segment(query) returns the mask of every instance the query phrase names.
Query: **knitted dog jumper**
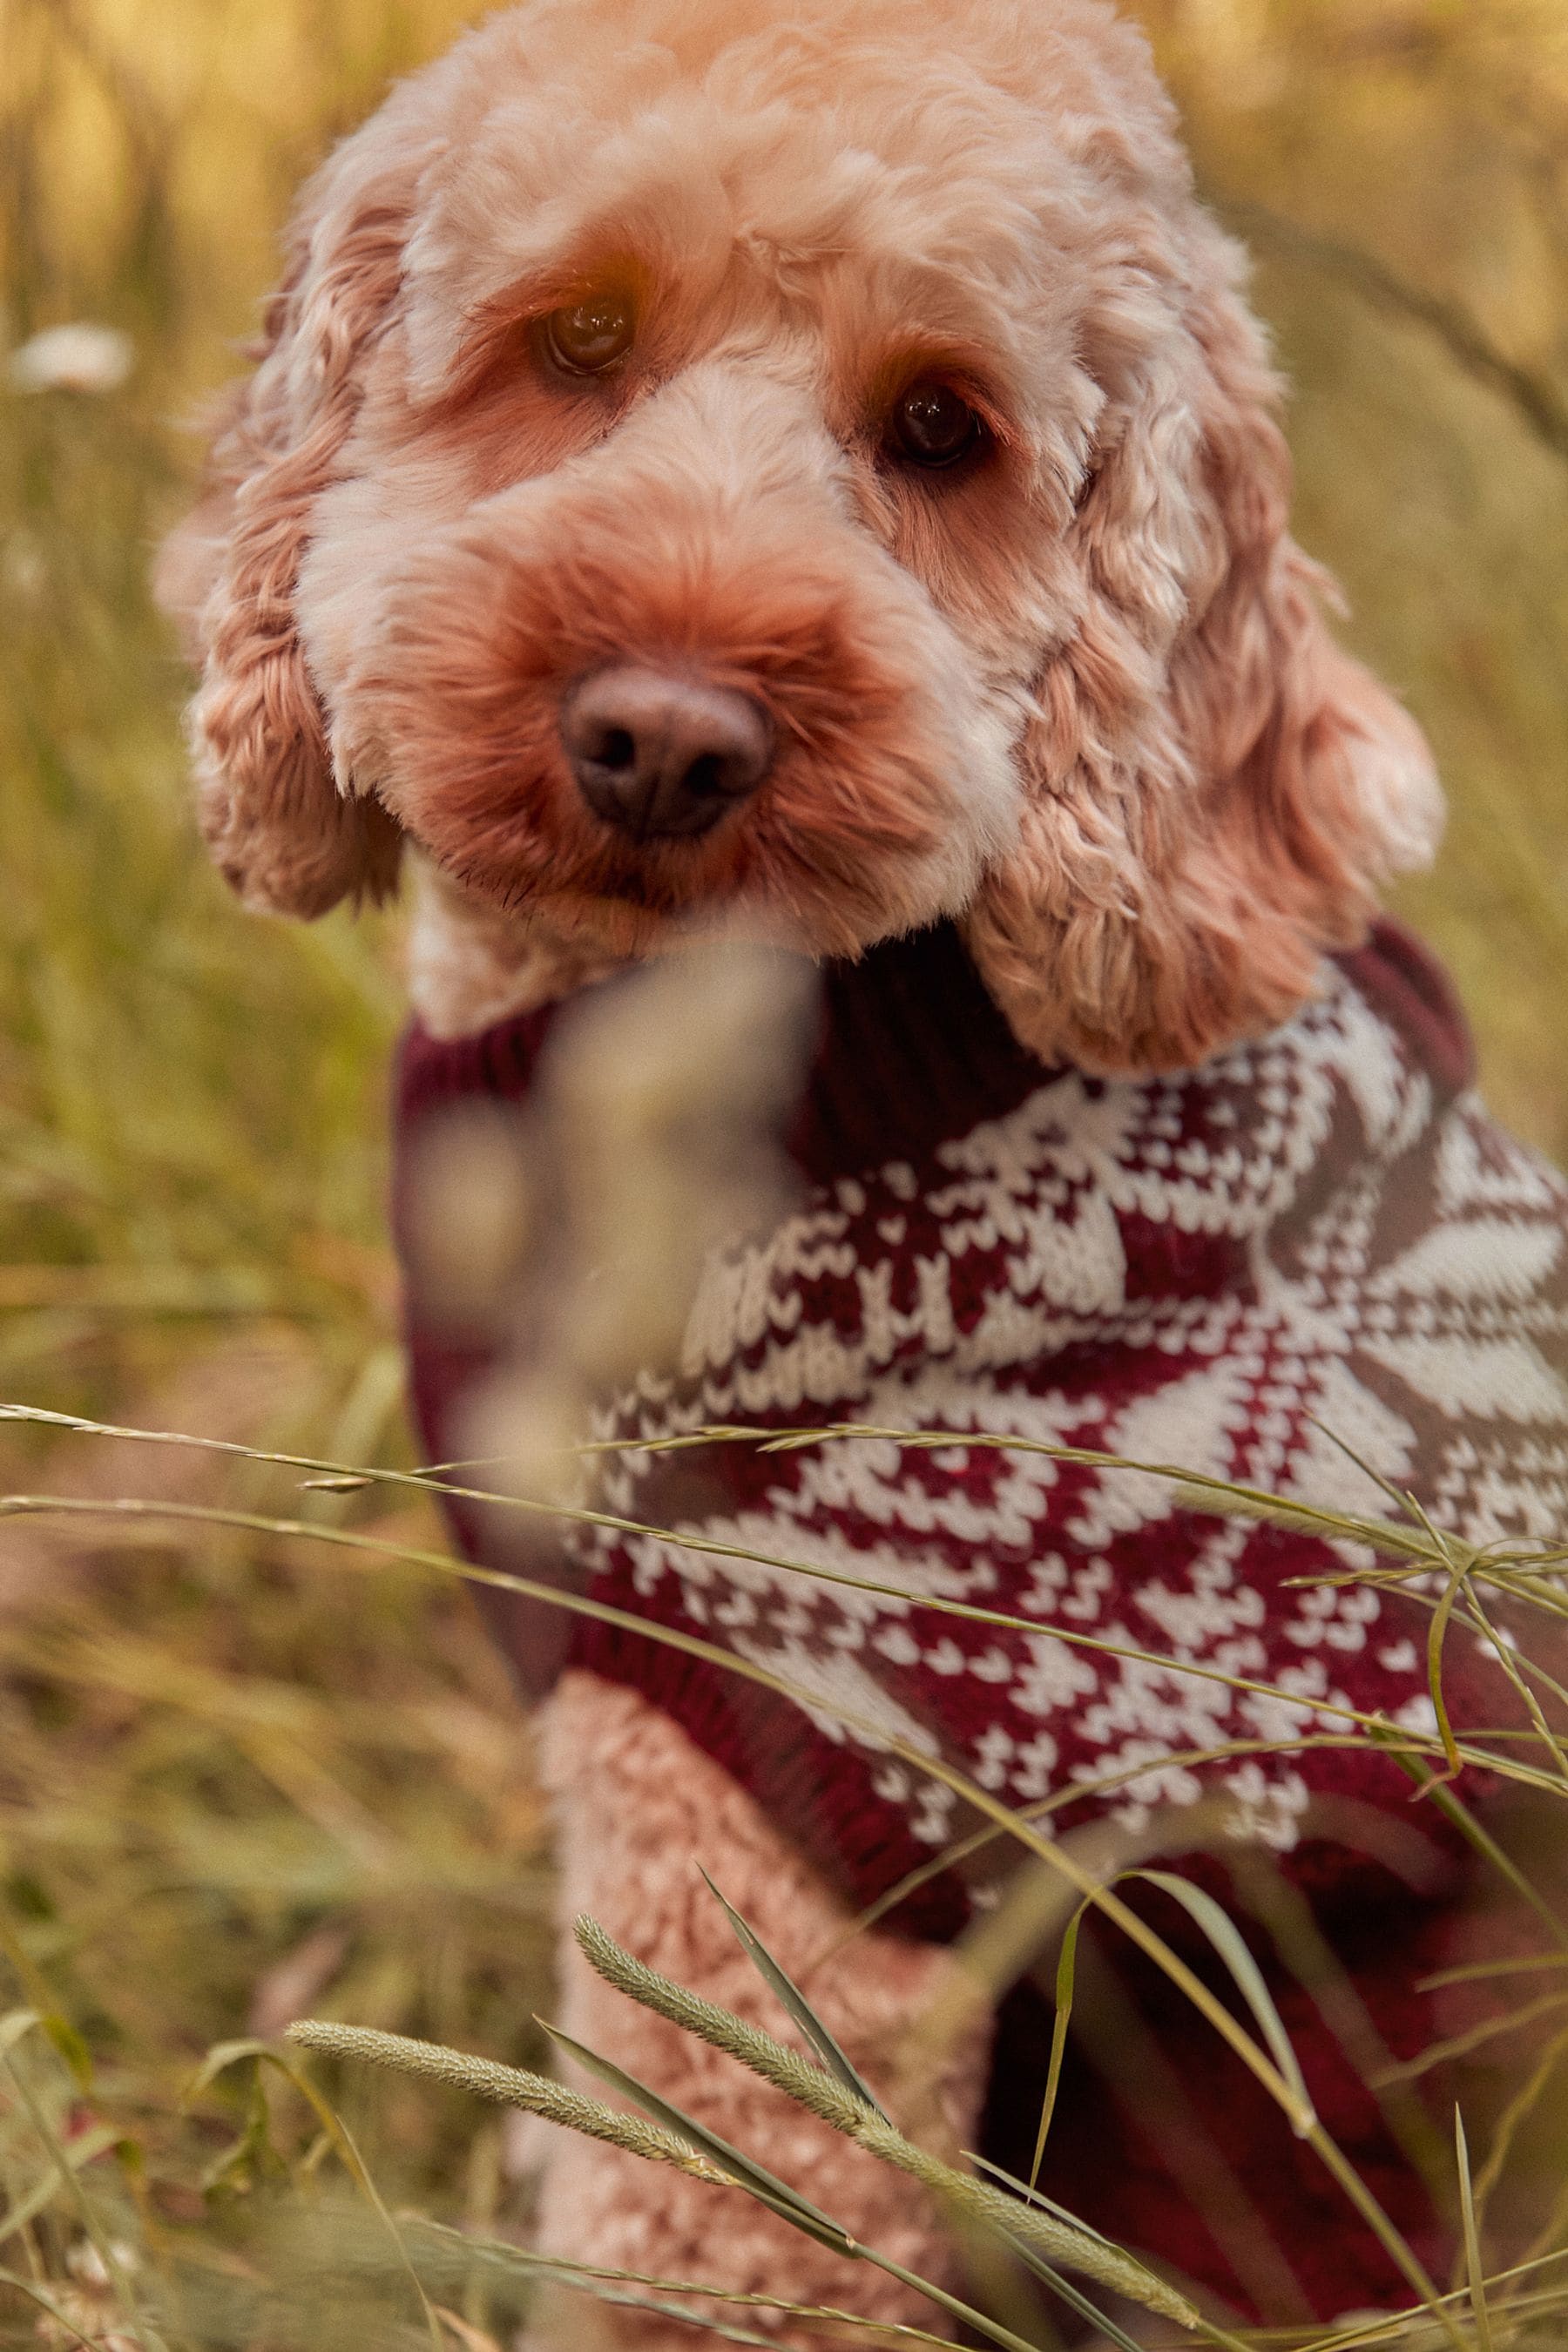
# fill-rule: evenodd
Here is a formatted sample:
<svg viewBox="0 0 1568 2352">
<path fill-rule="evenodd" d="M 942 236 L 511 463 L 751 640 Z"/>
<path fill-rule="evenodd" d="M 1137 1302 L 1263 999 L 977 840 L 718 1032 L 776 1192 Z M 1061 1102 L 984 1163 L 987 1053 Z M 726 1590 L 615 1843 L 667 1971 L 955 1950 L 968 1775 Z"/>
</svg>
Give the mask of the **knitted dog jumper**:
<svg viewBox="0 0 1568 2352">
<path fill-rule="evenodd" d="M 1412 2056 L 1433 2023 L 1412 1987 L 1439 1950 L 1457 1865 L 1440 1820 L 1352 1718 L 1434 1730 L 1425 1654 L 1434 1598 L 1322 1580 L 1371 1562 L 1310 1532 L 1198 1511 L 1170 1480 L 961 1442 L 984 1432 L 1168 1465 L 1375 1517 L 1392 1506 L 1334 1437 L 1463 1538 L 1561 1536 L 1568 1525 L 1568 1185 L 1490 1123 L 1472 1095 L 1468 1039 L 1441 972 L 1387 922 L 1363 950 L 1325 966 L 1322 992 L 1283 1029 L 1180 1077 L 1111 1082 L 1042 1066 L 1015 1039 L 948 926 L 826 971 L 818 1045 L 786 1141 L 808 1194 L 795 1214 L 708 1269 L 674 1370 L 649 1374 L 609 1414 L 613 1435 L 667 1438 L 718 1423 L 954 1432 L 956 1443 L 927 1451 L 866 1437 L 773 1454 L 744 1443 L 609 1457 L 604 1507 L 669 1535 L 581 1532 L 565 1546 L 574 1581 L 640 1619 L 696 1634 L 787 1683 L 790 1697 L 637 1633 L 577 1620 L 572 1661 L 647 1695 L 725 1768 L 858 1904 L 923 1872 L 894 1916 L 911 1931 L 945 1938 L 963 1923 L 995 1841 L 960 1872 L 931 1865 L 978 1826 L 974 1811 L 908 1758 L 938 1755 L 1013 1808 L 1040 1807 L 1056 1834 L 1109 1815 L 1132 1860 L 1153 1851 L 1237 1903 L 1239 1865 L 1267 1855 L 1340 1956 L 1393 2057 Z M 1182 2145 L 1212 2148 L 1241 2195 L 1235 2230 L 1193 2221 L 1194 2189 L 1144 2111 L 1118 2119 L 1074 2056 L 1052 2137 L 1045 2184 L 1085 2217 L 1256 2311 L 1303 2301 L 1323 2315 L 1399 2291 L 1388 2262 L 1258 2087 L 1152 1970 L 1122 1958 L 1106 1978 L 1120 2031 L 1166 2049 L 1197 2108 Z M 1323 2114 L 1414 2241 L 1439 2257 L 1431 2209 L 1340 2040 L 1261 1931 L 1254 1939 Z M 410 1034 L 400 1062 L 399 1143 L 445 1104 L 525 1100 L 556 1013 L 549 1007 L 457 1043 Z M 487 1367 L 484 1348 L 416 1317 L 410 1333 L 415 1407 L 434 1458 L 456 1454 L 462 1393 Z M 1017 2056 L 1039 2033 L 1038 2002 L 1026 1991 L 1007 2005 L 991 2116 L 993 2145 L 1025 2168 L 1043 2079 Z M 1446 1653 L 1445 1696 L 1459 1728 L 1514 1722 L 1519 1707 L 1479 1643 L 1456 1631 Z M 683 1549 L 683 1530 L 858 1578 L 875 1592 Z M 1228 1981 L 1174 1902 L 1144 1889 L 1133 1901 L 1219 1990 Z M 496 1597 L 504 1638 L 520 1653 L 544 1637 L 538 1614 Z M 919 1606 L 928 1595 L 1026 1620 L 1024 1632 Z M 1247 2258 L 1273 2233 L 1285 2284 Z M 1203 1799 L 1188 1854 L 1171 1823 Z M 458 1536 L 474 1554 L 492 1540 L 459 1512 Z M 1198 2092 L 1183 2054 L 1205 2036 Z"/>
</svg>

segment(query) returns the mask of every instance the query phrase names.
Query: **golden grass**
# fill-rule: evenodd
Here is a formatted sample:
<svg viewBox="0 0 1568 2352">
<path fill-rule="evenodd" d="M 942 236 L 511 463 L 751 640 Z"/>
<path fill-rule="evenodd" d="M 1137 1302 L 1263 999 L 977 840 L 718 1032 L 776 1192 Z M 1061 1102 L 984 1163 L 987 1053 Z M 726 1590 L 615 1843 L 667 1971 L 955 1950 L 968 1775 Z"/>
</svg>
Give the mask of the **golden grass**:
<svg viewBox="0 0 1568 2352">
<path fill-rule="evenodd" d="M 1054 2339 L 1015 2279 L 1005 2301 L 968 2299 L 899 2269 L 766 2168 L 766 2150 L 738 2149 L 552 2027 L 543 2030 L 644 2121 L 444 2041 L 325 2020 L 290 2037 L 343 2067 L 338 2098 L 360 2109 L 357 2129 L 286 2053 L 252 2035 L 209 2050 L 195 2092 L 243 2073 L 250 2096 L 240 2134 L 191 2182 L 192 2147 L 163 2146 L 115 2112 L 126 2098 L 58 1995 L 36 1945 L 49 1907 L 32 1900 L 33 1936 L 9 1926 L 0 1940 L 27 2005 L 0 2021 L 0 2063 L 12 2078 L 0 2148 L 12 2210 L 0 2226 L 30 2247 L 35 2275 L 10 2287 L 83 2322 L 79 2279 L 93 2284 L 110 2344 L 336 2344 L 342 2311 L 384 2300 L 386 2341 L 407 2341 L 410 2298 L 436 2346 L 448 2325 L 464 2339 L 551 2276 L 577 2292 L 677 2305 L 694 2327 L 744 2342 L 761 2340 L 702 2302 L 702 2284 L 595 2273 L 446 2232 L 426 2213 L 393 2215 L 376 2176 L 407 2178 L 406 2144 L 363 2087 L 383 2076 L 512 2105 L 741 2188 L 811 2236 L 897 2274 L 1004 2352 L 1032 2352 Z M 1473 2178 L 1461 2116 L 1449 2200 L 1463 2225 L 1464 2272 L 1447 2293 L 1402 2240 L 1316 2111 L 1277 2011 L 1234 1925 L 1209 1895 L 1129 1860 L 1110 1874 L 942 1760 L 877 1734 L 909 1769 L 941 1780 L 1034 1864 L 965 1948 L 980 1999 L 988 1997 L 984 1955 L 1012 1947 L 1015 1912 L 1037 1945 L 1065 1923 L 1057 1991 L 1063 2031 L 1071 2007 L 1078 1922 L 1089 1908 L 1152 1957 L 1253 2073 L 1384 2243 L 1413 2295 L 1408 2311 L 1373 2325 L 1264 2336 L 1215 2326 L 1133 2260 L 1057 2210 L 1020 2207 L 903 2140 L 790 1981 L 732 1912 L 731 1923 L 814 2055 L 805 2059 L 646 1968 L 585 1921 L 577 1931 L 589 1962 L 626 1995 L 722 2050 L 952 2207 L 955 2221 L 1069 2303 L 1125 2352 L 1153 2343 L 1093 2301 L 1105 2289 L 1224 2352 L 1288 2341 L 1300 2352 L 1339 2352 L 1352 2345 L 1546 2347 L 1568 2326 L 1568 2204 L 1557 2191 L 1562 2140 L 1550 2106 L 1564 2041 L 1548 2036 L 1491 2128 L 1484 2168 Z M 1568 1780 L 1562 1739 L 1537 1707 L 1537 1735 L 1450 1725 L 1442 1698 L 1442 1629 L 1463 1624 L 1490 1640 L 1500 1605 L 1510 1612 L 1519 1689 L 1562 1699 L 1542 1659 L 1554 1655 L 1568 1549 L 1463 1546 L 1433 1531 L 1415 1505 L 1386 1518 L 1352 1518 L 1154 1464 L 1119 1464 L 1023 1439 L 980 1441 L 1176 1480 L 1188 1506 L 1320 1528 L 1373 1558 L 1344 1580 L 1396 1585 L 1432 1612 L 1432 1731 L 1347 1717 L 1342 1730 L 1392 1755 L 1539 1911 L 1552 1941 L 1529 1965 L 1550 1975 L 1568 1953 L 1568 1925 L 1553 1908 L 1554 1860 L 1535 1884 L 1473 1823 L 1451 1781 L 1474 1765 L 1563 1809 Z M 526 1882 L 503 1860 L 498 1881 L 397 1862 L 381 1813 L 360 1804 L 344 1760 L 292 1689 L 226 1696 L 219 1677 L 117 1636 L 72 1645 L 79 1612 L 47 1611 L 41 1657 L 22 1636 L 20 1674 L 167 1699 L 217 1718 L 245 1758 L 363 1865 L 382 1864 L 421 1908 L 407 1926 L 421 1958 L 437 1942 L 423 1906 L 489 1895 L 527 1915 Z M 149 1501 L 33 1492 L 2 1506 L 26 1529 L 83 1526 L 258 1538 L 294 1555 L 302 1573 L 371 1568 L 383 1598 L 397 1566 L 439 1580 L 475 1578 L 384 1510 L 355 1528 L 182 1495 Z M 77 1425 L 89 1438 L 238 1465 L 304 1493 L 393 1498 L 462 1489 L 395 1470 L 374 1474 L 313 1454 Z M 1231 1975 L 1243 2004 L 1235 2014 L 1121 1898 L 1121 1885 L 1146 1877 L 1180 1899 Z M 342 1951 L 316 1935 L 262 1984 L 280 2023 L 331 1979 L 333 2006 L 364 2006 L 366 1989 L 343 1982 Z M 1545 2122 L 1549 2137 L 1546 2218 L 1521 2256 L 1521 2214 L 1502 2214 L 1509 2256 L 1489 2262 L 1490 2204 L 1540 2192 L 1540 2148 L 1520 2168 L 1521 2126 Z M 327 2158 L 342 2165 L 374 2219 L 368 2240 L 320 2211 L 314 2176 Z M 432 2111 L 407 2132 L 444 2204 L 457 2169 Z M 794 1696 L 787 1679 L 662 1626 L 654 1635 Z M 779 1446 L 900 1433 L 711 1431 L 706 1441 Z M 274 2136 L 265 2070 L 279 2072 L 313 2133 Z M 394 1747 L 423 1727 L 395 1708 L 354 1712 Z M 1452 2050 L 1472 2055 L 1512 2023 L 1507 2005 Z M 1039 1908 L 1040 1879 L 1079 1898 L 1069 1920 Z M 955 1601 L 924 1598 L 920 1606 L 1005 1625 L 1016 1622 Z M 458 2284 L 470 2315 L 459 2322 L 431 2296 Z M 844 1584 L 842 1572 L 772 1559 L 773 1569 Z M 618 1616 L 592 1597 L 554 1596 L 579 1614 Z M 1548 1992 L 1529 2013 L 1559 2020 L 1568 1994 Z M 941 2065 L 942 2022 L 924 2025 L 929 2063 Z M 549 1589 L 488 1571 L 483 1577 L 542 1599 Z M 830 2331 L 878 2340 L 878 2330 L 838 2317 Z M 334 1727 L 346 1716 L 341 1664 L 330 1710 Z M 905 1442 L 937 1447 L 958 1441 L 934 1431 Z M 471 1962 L 474 1913 L 461 1939 Z"/>
</svg>

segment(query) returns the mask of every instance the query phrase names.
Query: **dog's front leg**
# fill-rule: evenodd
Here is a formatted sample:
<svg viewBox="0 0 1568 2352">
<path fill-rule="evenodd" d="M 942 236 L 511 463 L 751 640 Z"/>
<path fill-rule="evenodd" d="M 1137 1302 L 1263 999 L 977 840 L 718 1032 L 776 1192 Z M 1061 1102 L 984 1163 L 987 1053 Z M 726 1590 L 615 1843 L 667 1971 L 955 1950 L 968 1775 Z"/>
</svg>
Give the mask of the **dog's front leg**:
<svg viewBox="0 0 1568 2352">
<path fill-rule="evenodd" d="M 989 2024 L 980 2021 L 938 2065 L 909 2032 L 940 1990 L 953 1963 L 941 1949 L 874 1932 L 855 1938 L 820 1967 L 815 1965 L 847 1923 L 846 1910 L 741 1788 L 661 1713 L 635 1694 L 577 1671 L 566 1676 L 544 1709 L 542 1757 L 557 1808 L 565 1936 L 557 2014 L 565 2029 L 799 2187 L 855 2237 L 920 2274 L 953 2284 L 954 2259 L 935 2215 L 908 2179 L 874 2160 L 731 2060 L 634 2004 L 592 1973 L 570 1937 L 571 1918 L 584 1911 L 648 1965 L 784 2039 L 795 2038 L 698 1874 L 700 1862 L 801 1988 L 904 2127 L 930 2147 L 970 2143 L 984 2082 Z M 552 2130 L 538 2220 L 541 2246 L 574 2260 L 666 2280 L 712 2283 L 743 2293 L 941 2328 L 932 2305 L 869 2264 L 829 2252 L 734 2190 Z M 602 2341 L 630 2352 L 689 2352 L 695 2331 L 648 2313 L 605 2312 Z M 600 2312 L 576 2294 L 552 2301 L 529 2340 L 555 2352 L 594 2342 Z M 734 2317 L 796 2345 L 813 2342 L 812 2332 L 760 2308 Z"/>
</svg>

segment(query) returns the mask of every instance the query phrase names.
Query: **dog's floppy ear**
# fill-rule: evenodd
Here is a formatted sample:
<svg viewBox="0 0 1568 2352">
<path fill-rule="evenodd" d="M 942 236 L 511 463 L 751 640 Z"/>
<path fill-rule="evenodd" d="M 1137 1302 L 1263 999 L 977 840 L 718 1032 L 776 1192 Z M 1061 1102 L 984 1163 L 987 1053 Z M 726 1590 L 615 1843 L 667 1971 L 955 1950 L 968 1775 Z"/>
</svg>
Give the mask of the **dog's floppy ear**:
<svg viewBox="0 0 1568 2352">
<path fill-rule="evenodd" d="M 1109 383 L 1099 463 L 1075 519 L 1078 623 L 1035 682 L 1038 707 L 1026 731 L 1026 807 L 1017 848 L 983 887 L 967 924 L 980 970 L 1021 1037 L 1044 1056 L 1105 1071 L 1191 1067 L 1232 1040 L 1274 1026 L 1311 992 L 1321 954 L 1361 937 L 1387 874 L 1426 862 L 1440 827 L 1441 804 L 1428 750 L 1414 720 L 1331 637 L 1323 613 L 1333 589 L 1288 537 L 1290 462 L 1277 419 L 1279 391 L 1260 331 L 1238 294 L 1239 254 L 1201 215 L 1192 226 L 1179 332 L 1140 358 L 1137 319 L 1102 320 L 1101 381 Z"/>
<path fill-rule="evenodd" d="M 348 896 L 381 898 L 395 884 L 401 835 L 378 801 L 351 797 L 334 782 L 321 706 L 306 667 L 293 607 L 296 582 L 318 495 L 332 478 L 359 405 L 360 368 L 394 305 L 423 148 L 388 110 L 339 149 L 306 190 L 291 232 L 286 280 L 269 304 L 254 374 L 230 394 L 217 421 L 201 502 L 164 544 L 155 584 L 201 677 L 188 716 L 202 828 L 220 870 L 250 905 L 310 918 Z"/>
</svg>

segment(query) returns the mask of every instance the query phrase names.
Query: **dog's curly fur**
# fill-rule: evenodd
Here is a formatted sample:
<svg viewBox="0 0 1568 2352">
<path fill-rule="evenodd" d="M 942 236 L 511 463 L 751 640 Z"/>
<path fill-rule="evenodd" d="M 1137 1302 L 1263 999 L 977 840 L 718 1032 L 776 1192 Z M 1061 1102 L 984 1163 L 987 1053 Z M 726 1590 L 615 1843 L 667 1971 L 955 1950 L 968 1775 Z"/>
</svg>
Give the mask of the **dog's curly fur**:
<svg viewBox="0 0 1568 2352">
<path fill-rule="evenodd" d="M 904 2128 L 951 2158 L 974 2142 L 989 2029 L 955 1983 L 955 1962 L 941 1948 L 876 1932 L 844 1942 L 850 1917 L 735 1783 L 638 1696 L 577 1671 L 566 1675 L 547 1707 L 541 1760 L 558 1808 L 564 1920 L 585 1912 L 646 1960 L 774 2033 L 781 2015 L 692 1866 L 693 1854 L 721 1854 L 726 1892 L 803 1989 L 844 2050 L 897 2110 Z M 843 2259 L 762 2212 L 742 2194 L 669 2174 L 651 2182 L 640 2160 L 579 2140 L 549 2151 L 539 2231 L 552 2252 L 656 2277 L 722 2281 L 739 2291 L 842 2308 L 889 2322 L 930 2326 L 930 2304 L 884 2273 L 849 2271 Z M 952 2262 L 937 2214 L 907 2179 L 865 2155 L 704 2044 L 637 2009 L 580 1965 L 566 1971 L 562 2023 L 578 2041 L 659 2087 L 664 2095 L 809 2191 L 854 2236 L 928 2278 L 947 2277 Z M 909 2028 L 952 1989 L 961 2029 L 928 2050 Z M 686 2352 L 692 2331 L 678 2323 L 638 2327 L 636 2352 Z"/>
<path fill-rule="evenodd" d="M 219 425 L 205 497 L 166 551 L 162 583 L 202 671 L 190 718 L 204 827 L 218 864 L 251 905 L 302 916 L 392 890 L 405 844 L 421 869 L 414 991 L 427 1028 L 457 1035 L 692 931 L 724 926 L 834 956 L 950 915 L 1020 1038 L 1042 1056 L 1103 1072 L 1184 1067 L 1287 1016 L 1311 990 L 1321 954 L 1360 937 L 1382 878 L 1430 852 L 1438 794 L 1419 731 L 1328 632 L 1329 584 L 1292 543 L 1278 383 L 1242 293 L 1243 257 L 1204 211 L 1141 37 L 1090 0 L 527 0 L 398 89 L 307 188 L 255 368 Z M 562 689 L 600 664 L 675 658 L 764 704 L 782 746 L 765 791 L 700 838 L 633 845 L 595 818 L 574 788 L 556 731 Z M 660 1878 L 645 1846 L 680 1826 L 637 1815 L 635 1750 L 673 1788 L 672 1729 L 625 1693 L 599 1701 L 574 1683 L 557 1700 L 552 1767 L 615 1925 L 609 1830 L 649 1886 L 665 1964 L 725 1997 L 734 1990 L 688 1898 Z M 697 2252 L 681 2201 L 630 2211 L 612 2160 L 576 2152 L 546 2206 L 593 2226 L 595 2255 L 678 2271 Z M 837 1923 L 831 1900 L 731 1789 L 702 1813 L 791 1951 L 816 1949 Z M 887 457 L 883 419 L 911 377 L 937 373 L 984 423 L 975 459 L 924 476 Z M 563 381 L 539 364 L 531 323 L 605 286 L 636 303 L 637 345 L 605 380 Z M 850 2038 L 873 2041 L 931 1989 L 932 1957 L 889 1943 L 844 1996 Z M 766 2229 L 741 2216 L 700 2266 L 792 2288 L 802 2274 Z M 859 2211 L 877 2193 L 813 2145 L 820 2201 Z M 842 2302 L 854 2277 L 808 2284 Z"/>
<path fill-rule="evenodd" d="M 953 0 L 935 10 L 811 0 L 777 13 L 742 0 L 537 0 L 472 34 L 341 148 L 306 192 L 258 365 L 218 435 L 209 494 L 165 567 L 204 668 L 192 719 L 205 828 L 219 864 L 253 904 L 300 914 L 390 888 L 401 841 L 538 940 L 618 959 L 723 908 L 818 952 L 844 952 L 942 913 L 960 914 L 991 988 L 1041 1055 L 1108 1069 L 1183 1066 L 1287 1013 L 1310 989 L 1318 955 L 1360 931 L 1380 877 L 1429 851 L 1437 798 L 1415 728 L 1327 633 L 1321 579 L 1288 538 L 1289 466 L 1265 344 L 1239 294 L 1241 257 L 1202 209 L 1142 40 L 1095 0 Z M 766 701 L 788 746 L 761 805 L 700 841 L 631 852 L 595 824 L 572 788 L 554 730 L 560 687 L 599 659 L 677 652 Z M 881 414 L 917 368 L 951 375 L 992 428 L 985 459 L 959 478 L 913 478 L 879 456 Z M 612 383 L 549 382 L 530 357 L 528 321 L 606 279 L 637 290 L 640 345 Z M 448 1030 L 473 1023 L 462 985 L 426 1008 Z"/>
</svg>

